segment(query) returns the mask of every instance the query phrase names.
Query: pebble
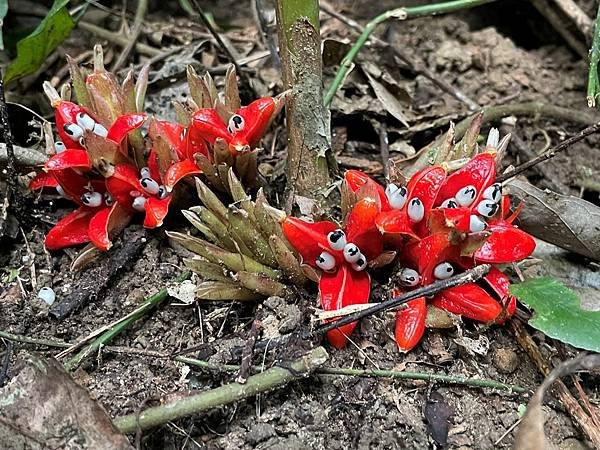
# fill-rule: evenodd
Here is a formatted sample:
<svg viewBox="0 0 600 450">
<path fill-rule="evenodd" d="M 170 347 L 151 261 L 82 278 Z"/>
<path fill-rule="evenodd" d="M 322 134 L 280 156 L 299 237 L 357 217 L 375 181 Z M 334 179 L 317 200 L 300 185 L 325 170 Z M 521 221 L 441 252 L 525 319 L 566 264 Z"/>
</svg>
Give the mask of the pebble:
<svg viewBox="0 0 600 450">
<path fill-rule="evenodd" d="M 517 354 L 513 350 L 506 348 L 499 348 L 494 352 L 493 357 L 493 363 L 496 368 L 500 373 L 509 374 L 513 372 L 517 369 L 519 362 L 519 358 Z"/>
</svg>

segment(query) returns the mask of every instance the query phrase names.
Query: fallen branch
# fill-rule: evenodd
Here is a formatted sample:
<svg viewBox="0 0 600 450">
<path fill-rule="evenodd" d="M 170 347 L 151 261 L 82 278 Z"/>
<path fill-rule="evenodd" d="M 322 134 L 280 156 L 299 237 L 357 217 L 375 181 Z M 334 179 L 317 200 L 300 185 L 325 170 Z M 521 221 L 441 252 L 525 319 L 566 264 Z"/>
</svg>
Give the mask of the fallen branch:
<svg viewBox="0 0 600 450">
<path fill-rule="evenodd" d="M 121 35 L 105 29 L 91 23 L 83 21 L 78 21 L 78 27 L 122 47 L 126 47 L 130 42 L 130 38 Z M 135 48 L 137 52 L 145 56 L 154 57 L 162 54 L 161 50 L 155 48 L 145 44 L 137 42 L 135 44 Z"/>
<path fill-rule="evenodd" d="M 137 42 L 143 26 L 143 21 L 148 8 L 148 0 L 138 0 L 134 19 L 134 23 L 131 32 L 127 37 L 129 41 L 127 45 L 123 47 L 123 48 L 117 59 L 114 63 L 111 69 L 112 72 L 116 72 L 127 60 L 133 48 Z"/>
<path fill-rule="evenodd" d="M 422 16 L 448 13 L 489 3 L 496 0 L 455 0 L 451 1 L 427 5 L 397 8 L 385 12 L 372 19 L 365 27 L 362 33 L 348 52 L 344 57 L 333 81 L 326 93 L 323 102 L 325 107 L 329 108 L 336 93 L 341 86 L 351 68 L 352 68 L 354 59 L 376 28 L 380 24 L 392 18 L 400 20 L 406 20 Z"/>
<path fill-rule="evenodd" d="M 14 156 L 14 163 L 16 167 L 34 167 L 44 165 L 48 159 L 46 155 L 40 152 L 31 149 L 18 146 L 13 146 Z M 5 143 L 0 143 L 0 165 L 4 166 L 8 166 L 9 162 L 9 159 L 7 147 Z"/>
<path fill-rule="evenodd" d="M 565 150 L 575 143 L 596 132 L 600 131 L 600 122 L 586 128 L 575 135 L 565 140 L 549 150 L 530 160 L 516 167 L 511 171 L 501 174 L 496 177 L 496 182 L 499 183 L 510 179 L 544 161 L 551 159 L 558 153 Z"/>
<path fill-rule="evenodd" d="M 245 384 L 232 383 L 195 395 L 144 410 L 139 414 L 132 414 L 120 417 L 114 420 L 115 425 L 122 433 L 132 433 L 139 429 L 148 429 L 178 419 L 203 412 L 215 407 L 226 405 L 285 385 L 293 381 L 307 376 L 327 361 L 328 355 L 323 347 L 317 347 L 304 356 L 291 362 L 288 367 L 274 367 L 264 372 L 249 377 Z"/>
</svg>

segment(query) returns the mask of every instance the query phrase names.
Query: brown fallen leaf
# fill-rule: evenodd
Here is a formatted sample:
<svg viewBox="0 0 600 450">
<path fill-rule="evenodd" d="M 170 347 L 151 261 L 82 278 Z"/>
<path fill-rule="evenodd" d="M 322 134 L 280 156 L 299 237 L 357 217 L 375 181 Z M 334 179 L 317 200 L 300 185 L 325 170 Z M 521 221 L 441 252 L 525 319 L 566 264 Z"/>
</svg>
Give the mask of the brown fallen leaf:
<svg viewBox="0 0 600 450">
<path fill-rule="evenodd" d="M 544 418 L 542 408 L 544 396 L 546 392 L 557 379 L 572 373 L 583 370 L 590 370 L 596 367 L 600 366 L 600 354 L 593 354 L 591 355 L 585 355 L 569 360 L 563 362 L 559 365 L 550 373 L 539 387 L 528 404 L 526 412 L 518 429 L 517 433 L 513 446 L 513 450 L 546 450 L 551 448 L 544 431 Z"/>
<path fill-rule="evenodd" d="M 536 237 L 568 250 L 596 260 L 600 260 L 600 208 L 591 203 L 576 197 L 563 195 L 545 190 L 541 190 L 530 184 L 518 179 L 513 179 L 508 184 L 511 193 L 518 202 L 524 201 L 525 207 L 519 216 L 518 222 L 522 229 Z"/>
<path fill-rule="evenodd" d="M 432 391 L 428 398 L 424 409 L 424 413 L 427 424 L 427 428 L 434 441 L 444 449 L 447 445 L 448 436 L 450 425 L 450 418 L 454 413 L 452 407 L 447 403 L 442 395 L 437 391 Z"/>
<path fill-rule="evenodd" d="M 65 450 L 83 449 L 88 450 L 133 450 L 127 438 L 116 429 L 104 409 L 91 399 L 87 391 L 76 383 L 55 359 L 44 359 L 36 355 L 21 353 L 15 370 L 17 374 L 0 392 L 0 448 L 6 450 L 59 448 Z"/>
</svg>

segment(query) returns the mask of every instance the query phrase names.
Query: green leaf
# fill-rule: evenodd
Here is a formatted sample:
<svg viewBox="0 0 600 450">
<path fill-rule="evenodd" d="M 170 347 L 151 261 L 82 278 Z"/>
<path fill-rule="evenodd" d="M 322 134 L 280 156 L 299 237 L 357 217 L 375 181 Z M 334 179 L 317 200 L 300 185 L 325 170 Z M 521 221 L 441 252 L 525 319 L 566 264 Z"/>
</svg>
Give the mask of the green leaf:
<svg viewBox="0 0 600 450">
<path fill-rule="evenodd" d="M 70 0 L 55 0 L 53 5 L 47 15 L 32 33 L 17 43 L 17 56 L 8 67 L 6 71 L 5 78 L 6 83 L 32 73 L 36 71 L 53 51 L 68 37 L 75 24 L 66 7 Z"/>
<path fill-rule="evenodd" d="M 551 337 L 579 348 L 597 352 L 600 352 L 600 311 L 581 310 L 580 300 L 577 294 L 553 278 L 543 277 L 528 280 L 522 283 L 511 286 L 510 292 L 535 312 L 529 322 L 530 325 Z"/>
<path fill-rule="evenodd" d="M 4 50 L 3 35 L 3 21 L 8 11 L 8 0 L 0 0 L 0 50 Z"/>
</svg>

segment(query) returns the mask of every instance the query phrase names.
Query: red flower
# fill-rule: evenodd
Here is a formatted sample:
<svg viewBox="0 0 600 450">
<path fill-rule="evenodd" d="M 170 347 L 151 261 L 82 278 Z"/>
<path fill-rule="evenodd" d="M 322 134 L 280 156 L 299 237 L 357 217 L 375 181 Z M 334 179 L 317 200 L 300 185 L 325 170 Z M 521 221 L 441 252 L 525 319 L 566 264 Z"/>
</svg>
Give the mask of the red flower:
<svg viewBox="0 0 600 450">
<path fill-rule="evenodd" d="M 364 270 L 371 261 L 381 254 L 383 245 L 382 237 L 375 225 L 375 219 L 381 208 L 379 198 L 371 196 L 360 199 L 348 214 L 344 227 L 340 229 L 335 223 L 327 221 L 310 223 L 289 216 L 283 221 L 282 226 L 285 236 L 302 257 L 303 262 L 321 270 L 319 281 L 320 302 L 323 309 L 329 311 L 336 310 L 349 305 L 367 303 L 370 295 L 370 277 Z M 343 347 L 357 323 L 352 323 L 328 332 L 328 341 L 337 348 Z"/>
</svg>

